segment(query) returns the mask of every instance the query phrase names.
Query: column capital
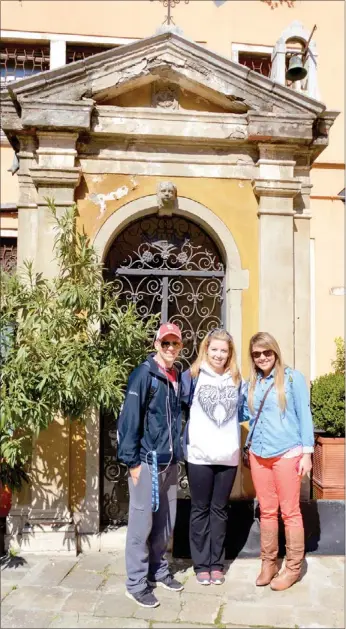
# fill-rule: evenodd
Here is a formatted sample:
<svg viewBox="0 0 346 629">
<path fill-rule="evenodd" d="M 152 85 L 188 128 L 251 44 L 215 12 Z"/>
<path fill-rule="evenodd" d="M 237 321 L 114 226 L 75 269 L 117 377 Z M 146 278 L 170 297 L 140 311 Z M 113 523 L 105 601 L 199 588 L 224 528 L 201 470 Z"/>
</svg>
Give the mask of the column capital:
<svg viewBox="0 0 346 629">
<path fill-rule="evenodd" d="M 81 175 L 81 167 L 57 168 L 52 169 L 52 168 L 37 166 L 33 166 L 29 171 L 34 183 L 37 188 L 45 187 L 64 188 L 75 188 L 79 183 Z"/>
<path fill-rule="evenodd" d="M 22 109 L 21 122 L 24 127 L 33 127 L 43 130 L 48 130 L 53 129 L 52 133 L 56 130 L 70 130 L 75 132 L 90 129 L 91 115 L 94 104 L 93 99 L 87 99 L 80 101 L 44 101 L 37 99 L 18 99 Z"/>
<path fill-rule="evenodd" d="M 263 196 L 268 197 L 293 198 L 301 191 L 301 182 L 294 178 L 282 179 L 270 179 L 258 178 L 252 181 L 253 190 L 256 196 L 261 197 Z"/>
<path fill-rule="evenodd" d="M 301 151 L 301 147 L 297 145 L 293 144 L 277 144 L 262 142 L 260 142 L 258 146 L 260 155 L 260 160 L 268 160 L 277 162 L 281 163 L 292 162 L 296 163 L 295 153 Z"/>
</svg>

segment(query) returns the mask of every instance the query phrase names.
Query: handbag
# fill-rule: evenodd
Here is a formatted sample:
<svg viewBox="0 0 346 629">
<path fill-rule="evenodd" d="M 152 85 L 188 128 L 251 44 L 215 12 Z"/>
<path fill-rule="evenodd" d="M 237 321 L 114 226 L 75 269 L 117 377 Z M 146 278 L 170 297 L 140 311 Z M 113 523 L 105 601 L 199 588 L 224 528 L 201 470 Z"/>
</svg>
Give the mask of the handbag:
<svg viewBox="0 0 346 629">
<path fill-rule="evenodd" d="M 242 454 L 242 458 L 243 466 L 250 469 L 250 458 L 249 453 L 251 446 L 253 434 L 258 420 L 261 413 L 263 409 L 265 401 L 269 393 L 274 386 L 274 381 L 267 390 L 262 400 L 254 422 L 247 444 L 243 447 Z"/>
</svg>

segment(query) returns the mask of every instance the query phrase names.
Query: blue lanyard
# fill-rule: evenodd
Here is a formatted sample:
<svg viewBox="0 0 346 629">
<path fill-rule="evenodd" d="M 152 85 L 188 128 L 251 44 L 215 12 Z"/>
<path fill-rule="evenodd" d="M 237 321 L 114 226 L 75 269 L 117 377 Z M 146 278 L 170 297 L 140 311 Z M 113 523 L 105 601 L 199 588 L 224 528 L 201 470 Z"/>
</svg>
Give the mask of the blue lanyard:
<svg viewBox="0 0 346 629">
<path fill-rule="evenodd" d="M 157 512 L 159 508 L 159 484 L 158 473 L 157 454 L 155 450 L 152 453 L 152 511 Z"/>
</svg>

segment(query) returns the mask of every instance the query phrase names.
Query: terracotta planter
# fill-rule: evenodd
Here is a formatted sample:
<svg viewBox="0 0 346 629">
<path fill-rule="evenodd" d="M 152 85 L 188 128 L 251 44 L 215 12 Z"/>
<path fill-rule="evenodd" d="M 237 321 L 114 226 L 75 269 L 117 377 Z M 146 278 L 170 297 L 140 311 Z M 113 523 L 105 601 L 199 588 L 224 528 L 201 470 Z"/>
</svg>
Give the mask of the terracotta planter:
<svg viewBox="0 0 346 629">
<path fill-rule="evenodd" d="M 337 437 L 336 438 L 323 436 L 317 436 L 313 458 L 313 498 L 318 499 L 338 499 L 345 500 L 345 480 L 344 476 L 345 462 L 345 438 Z"/>
<path fill-rule="evenodd" d="M 6 518 L 11 508 L 12 502 L 12 490 L 5 485 L 4 487 L 0 482 L 0 517 L 4 518 L 5 516 Z"/>
</svg>

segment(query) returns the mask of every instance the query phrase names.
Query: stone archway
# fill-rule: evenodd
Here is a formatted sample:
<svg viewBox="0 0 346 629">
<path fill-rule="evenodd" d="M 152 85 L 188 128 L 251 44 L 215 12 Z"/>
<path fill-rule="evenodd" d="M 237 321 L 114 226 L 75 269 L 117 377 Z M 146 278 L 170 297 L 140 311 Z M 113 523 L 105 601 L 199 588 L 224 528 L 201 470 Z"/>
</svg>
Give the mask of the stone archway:
<svg viewBox="0 0 346 629">
<path fill-rule="evenodd" d="M 178 197 L 178 208 L 173 214 L 192 221 L 203 229 L 214 242 L 221 255 L 225 265 L 225 326 L 231 330 L 234 337 L 238 356 L 241 361 L 241 348 L 242 314 L 241 302 L 242 290 L 248 288 L 249 280 L 248 271 L 241 268 L 240 254 L 232 234 L 224 222 L 208 208 L 195 200 L 184 197 Z M 141 218 L 157 213 L 156 195 L 149 195 L 125 204 L 108 218 L 97 233 L 93 243 L 101 260 L 105 260 L 112 244 L 118 235 L 131 223 Z M 97 413 L 90 420 L 87 426 L 86 457 L 86 489 L 85 510 L 89 513 L 88 524 L 88 529 L 93 528 L 94 532 L 98 532 L 101 518 L 100 507 L 100 484 L 99 449 L 95 447 L 95 443 L 99 443 L 100 425 L 100 417 Z M 234 489 L 234 494 L 240 494 L 240 476 L 239 474 Z M 93 505 L 93 509 L 86 508 L 89 502 Z M 79 527 L 83 529 L 83 516 Z M 94 509 L 98 504 L 98 512 Z M 98 470 L 96 483 L 95 475 Z"/>
<path fill-rule="evenodd" d="M 238 355 L 241 360 L 241 352 L 242 338 L 241 331 L 242 327 L 241 298 L 242 290 L 247 289 L 249 284 L 249 276 L 248 271 L 242 269 L 241 264 L 240 254 L 232 234 L 224 222 L 207 207 L 192 199 L 178 196 L 178 209 L 173 213 L 178 216 L 183 216 L 195 222 L 202 227 L 215 243 L 221 253 L 226 267 L 225 284 L 226 299 L 225 322 L 226 327 L 232 327 L 232 334 L 235 340 Z M 156 195 L 148 195 L 125 204 L 108 218 L 96 234 L 93 243 L 102 261 L 104 261 L 113 240 L 129 223 L 137 219 L 157 212 Z"/>
</svg>

